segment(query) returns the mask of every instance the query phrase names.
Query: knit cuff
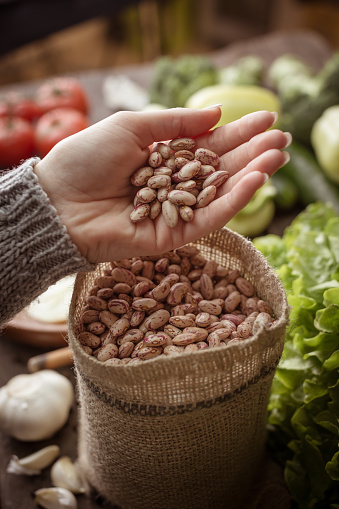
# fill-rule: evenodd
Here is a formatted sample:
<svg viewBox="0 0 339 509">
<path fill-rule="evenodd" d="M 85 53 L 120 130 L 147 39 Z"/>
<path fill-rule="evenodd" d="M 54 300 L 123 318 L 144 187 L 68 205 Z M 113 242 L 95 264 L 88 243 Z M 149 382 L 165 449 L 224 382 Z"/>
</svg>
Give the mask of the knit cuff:
<svg viewBox="0 0 339 509">
<path fill-rule="evenodd" d="M 43 190 L 33 170 L 40 158 L 31 158 L 15 169 L 5 172 L 0 178 L 0 273 L 2 288 L 0 295 L 1 322 L 7 321 L 26 306 L 52 284 L 63 277 L 76 272 L 93 270 L 95 266 L 87 261 L 81 254 L 73 243 L 55 208 L 51 204 L 47 195 Z"/>
</svg>

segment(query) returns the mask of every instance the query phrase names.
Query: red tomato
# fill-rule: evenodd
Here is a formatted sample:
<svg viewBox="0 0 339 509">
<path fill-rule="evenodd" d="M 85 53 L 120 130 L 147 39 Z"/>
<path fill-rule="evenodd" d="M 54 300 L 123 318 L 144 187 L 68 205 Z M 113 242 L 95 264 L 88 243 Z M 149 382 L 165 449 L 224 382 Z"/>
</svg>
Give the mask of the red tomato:
<svg viewBox="0 0 339 509">
<path fill-rule="evenodd" d="M 10 116 L 11 117 L 0 117 L 0 168 L 5 169 L 9 168 L 20 163 L 23 159 L 27 159 L 33 155 L 34 147 L 34 129 L 30 122 L 22 118 Z"/>
<path fill-rule="evenodd" d="M 40 156 L 43 157 L 61 140 L 86 128 L 89 124 L 87 117 L 79 111 L 71 108 L 57 108 L 42 115 L 38 121 L 35 130 L 35 141 L 36 147 Z"/>
<path fill-rule="evenodd" d="M 18 116 L 27 120 L 31 122 L 40 116 L 41 116 L 42 112 L 35 100 L 31 97 L 26 96 L 18 92 L 11 91 L 0 97 L 0 117 L 7 116 Z"/>
<path fill-rule="evenodd" d="M 45 112 L 61 107 L 68 107 L 73 108 L 87 114 L 88 110 L 88 99 L 85 91 L 80 82 L 76 78 L 70 77 L 56 77 L 45 82 L 37 89 L 36 96 L 36 100 L 40 108 Z"/>
</svg>

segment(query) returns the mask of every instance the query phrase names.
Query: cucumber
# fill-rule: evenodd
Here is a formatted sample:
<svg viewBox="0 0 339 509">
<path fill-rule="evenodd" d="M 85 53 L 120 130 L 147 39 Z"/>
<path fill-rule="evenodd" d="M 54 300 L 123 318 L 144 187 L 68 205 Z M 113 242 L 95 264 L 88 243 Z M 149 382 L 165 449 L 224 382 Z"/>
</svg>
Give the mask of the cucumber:
<svg viewBox="0 0 339 509">
<path fill-rule="evenodd" d="M 328 180 L 316 159 L 312 151 L 307 148 L 299 142 L 293 141 L 291 145 L 286 149 L 290 154 L 291 158 L 289 162 L 278 171 L 288 177 L 294 182 L 298 189 L 300 201 L 305 205 L 319 201 L 326 203 L 331 203 L 335 211 L 339 214 L 339 186 Z"/>
<path fill-rule="evenodd" d="M 271 176 L 271 181 L 276 189 L 276 194 L 274 198 L 275 203 L 278 209 L 283 211 L 291 209 L 296 205 L 299 199 L 299 192 L 297 187 L 295 183 L 286 175 L 285 175 L 280 171 Z"/>
</svg>

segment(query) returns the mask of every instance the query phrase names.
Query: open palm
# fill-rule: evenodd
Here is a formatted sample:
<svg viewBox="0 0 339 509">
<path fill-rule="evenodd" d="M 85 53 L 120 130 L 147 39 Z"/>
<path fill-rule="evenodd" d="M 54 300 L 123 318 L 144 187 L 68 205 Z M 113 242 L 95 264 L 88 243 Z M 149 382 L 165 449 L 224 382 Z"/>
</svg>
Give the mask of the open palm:
<svg viewBox="0 0 339 509">
<path fill-rule="evenodd" d="M 42 186 L 55 206 L 73 241 L 88 260 L 94 263 L 142 255 L 163 253 L 197 239 L 223 226 L 249 202 L 255 192 L 265 181 L 266 175 L 270 176 L 287 161 L 282 150 L 291 138 L 277 129 L 268 130 L 276 119 L 273 113 L 263 111 L 250 114 L 233 123 L 211 130 L 220 118 L 220 109 L 217 107 L 203 110 L 175 109 L 156 112 L 120 112 L 59 143 L 34 169 Z M 220 169 L 227 169 L 231 177 L 218 190 L 217 197 L 209 206 L 196 210 L 193 221 L 189 223 L 180 220 L 176 228 L 169 228 L 161 215 L 154 221 L 147 218 L 139 223 L 132 223 L 129 218 L 136 189 L 130 183 L 130 177 L 136 169 L 146 164 L 152 142 L 169 140 L 180 136 L 196 137 L 197 146 L 211 149 L 220 156 Z"/>
</svg>

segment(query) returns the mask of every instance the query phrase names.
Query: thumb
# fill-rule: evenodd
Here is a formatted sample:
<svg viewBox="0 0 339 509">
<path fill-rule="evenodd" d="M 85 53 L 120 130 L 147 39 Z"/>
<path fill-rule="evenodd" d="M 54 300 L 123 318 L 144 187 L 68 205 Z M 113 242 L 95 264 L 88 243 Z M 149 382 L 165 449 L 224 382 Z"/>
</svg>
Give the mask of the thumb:
<svg viewBox="0 0 339 509">
<path fill-rule="evenodd" d="M 151 145 L 155 141 L 163 141 L 183 136 L 195 137 L 206 132 L 215 126 L 219 120 L 221 115 L 221 111 L 219 106 L 212 106 L 212 107 L 201 109 L 175 108 L 166 110 L 129 113 L 124 113 L 120 118 L 120 123 L 125 125 L 123 126 L 138 137 L 144 147 Z"/>
</svg>

